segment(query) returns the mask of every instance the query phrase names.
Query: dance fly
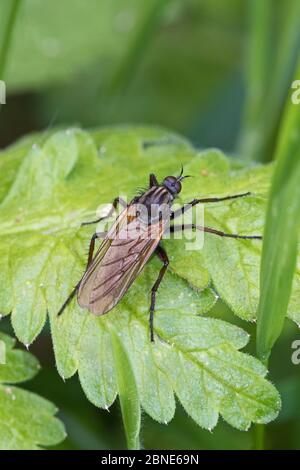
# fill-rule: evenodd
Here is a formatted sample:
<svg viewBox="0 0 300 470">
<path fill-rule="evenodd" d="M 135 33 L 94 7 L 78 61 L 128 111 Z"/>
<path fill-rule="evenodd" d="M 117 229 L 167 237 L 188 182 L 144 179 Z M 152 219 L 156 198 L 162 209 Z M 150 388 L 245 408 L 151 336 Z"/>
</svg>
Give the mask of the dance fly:
<svg viewBox="0 0 300 470">
<path fill-rule="evenodd" d="M 161 243 L 162 237 L 167 229 L 171 233 L 190 229 L 198 230 L 219 236 L 240 239 L 259 239 L 263 237 L 256 235 L 242 235 L 225 233 L 213 228 L 191 224 L 174 224 L 174 220 L 198 204 L 205 203 L 213 203 L 248 196 L 249 192 L 230 196 L 196 199 L 176 210 L 172 210 L 172 205 L 182 188 L 182 181 L 189 176 L 184 176 L 182 168 L 179 176 L 167 176 L 160 184 L 154 174 L 150 174 L 149 181 L 149 189 L 136 197 L 128 204 L 120 198 L 116 198 L 108 215 L 93 221 L 83 223 L 82 225 L 96 224 L 112 214 L 119 204 L 124 208 L 107 233 L 94 233 L 90 241 L 89 252 L 86 270 L 81 279 L 62 306 L 58 313 L 59 316 L 77 293 L 78 303 L 82 308 L 86 308 L 97 317 L 107 313 L 119 303 L 154 252 L 163 263 L 157 278 L 151 290 L 151 299 L 149 312 L 150 340 L 154 342 L 154 331 L 153 320 L 157 291 L 169 264 L 168 256 Z M 99 238 L 104 238 L 101 244 L 94 257 L 95 241 Z"/>
</svg>

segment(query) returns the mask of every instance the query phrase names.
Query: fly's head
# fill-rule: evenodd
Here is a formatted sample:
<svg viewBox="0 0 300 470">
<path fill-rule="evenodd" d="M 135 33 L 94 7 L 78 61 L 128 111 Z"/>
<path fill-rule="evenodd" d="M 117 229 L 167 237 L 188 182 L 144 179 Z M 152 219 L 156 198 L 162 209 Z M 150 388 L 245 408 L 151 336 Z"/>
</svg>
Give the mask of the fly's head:
<svg viewBox="0 0 300 470">
<path fill-rule="evenodd" d="M 175 177 L 173 176 L 167 176 L 163 181 L 163 186 L 170 192 L 174 199 L 178 194 L 179 194 L 182 188 L 180 181 Z"/>
<path fill-rule="evenodd" d="M 173 200 L 180 193 L 182 188 L 181 181 L 186 178 L 191 176 L 187 175 L 183 176 L 183 168 L 182 166 L 180 175 L 176 177 L 172 176 L 168 176 L 164 179 L 162 184 L 168 191 L 171 195 Z"/>
</svg>

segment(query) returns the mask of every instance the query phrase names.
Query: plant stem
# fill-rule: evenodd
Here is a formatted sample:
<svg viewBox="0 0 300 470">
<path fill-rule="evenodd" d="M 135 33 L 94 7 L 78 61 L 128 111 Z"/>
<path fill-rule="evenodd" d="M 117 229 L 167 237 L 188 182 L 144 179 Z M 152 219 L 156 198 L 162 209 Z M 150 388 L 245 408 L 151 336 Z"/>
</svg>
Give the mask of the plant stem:
<svg viewBox="0 0 300 470">
<path fill-rule="evenodd" d="M 264 450 L 265 444 L 265 425 L 261 424 L 256 424 L 254 428 L 254 450 Z"/>
<path fill-rule="evenodd" d="M 254 441 L 253 448 L 255 450 L 264 450 L 265 448 L 266 427 L 264 424 L 263 424 L 255 424 L 254 428 L 254 432 L 253 441 Z M 268 367 L 268 359 L 262 361 L 267 369 Z"/>
</svg>

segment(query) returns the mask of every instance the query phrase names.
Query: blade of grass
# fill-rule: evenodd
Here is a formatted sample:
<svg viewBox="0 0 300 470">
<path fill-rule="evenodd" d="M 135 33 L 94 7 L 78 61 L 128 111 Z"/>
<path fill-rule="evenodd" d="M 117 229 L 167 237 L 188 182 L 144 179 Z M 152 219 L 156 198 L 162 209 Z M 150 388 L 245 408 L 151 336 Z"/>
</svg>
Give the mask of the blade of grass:
<svg viewBox="0 0 300 470">
<path fill-rule="evenodd" d="M 5 71 L 7 63 L 11 41 L 16 20 L 17 16 L 22 0 L 10 0 L 6 7 L 6 14 L 3 14 L 1 24 L 3 25 L 2 34 L 0 34 L 0 80 L 4 78 Z M 2 108 L 2 103 L 0 103 L 0 113 Z"/>
<path fill-rule="evenodd" d="M 115 368 L 117 376 L 117 384 L 122 416 L 127 442 L 127 446 L 129 450 L 138 450 L 140 447 L 139 438 L 141 419 L 141 414 L 138 391 L 135 377 L 128 354 L 124 346 L 117 333 L 111 328 L 111 334 L 114 356 Z"/>
<path fill-rule="evenodd" d="M 289 99 L 284 116 L 283 124 L 276 153 L 276 165 L 272 181 L 269 197 L 264 235 L 260 277 L 260 299 L 258 311 L 257 338 L 257 351 L 260 358 L 265 362 L 270 355 L 271 350 L 282 330 L 291 291 L 293 278 L 295 272 L 300 221 L 300 130 L 300 106 L 292 103 Z M 300 59 L 296 76 L 300 77 Z"/>
<path fill-rule="evenodd" d="M 21 4 L 22 0 L 10 0 L 7 9 L 7 14 L 6 19 L 4 16 L 4 22 L 2 19 L 3 25 L 4 23 L 3 33 L 0 38 L 0 78 L 4 78 L 4 74 L 7 62 L 11 41 L 16 20 L 19 8 Z"/>
<path fill-rule="evenodd" d="M 144 2 L 141 14 L 138 19 L 126 52 L 113 74 L 108 86 L 104 88 L 100 87 L 99 91 L 101 95 L 101 100 L 106 112 L 106 119 L 113 120 L 118 115 L 118 111 L 123 97 L 128 89 L 133 79 L 136 75 L 142 61 L 146 54 L 146 52 L 166 5 L 170 0 L 148 0 Z"/>
<path fill-rule="evenodd" d="M 263 117 L 265 125 L 265 136 L 260 153 L 260 160 L 265 162 L 271 160 L 274 153 L 277 135 L 284 109 L 285 103 L 288 97 L 291 81 L 296 69 L 298 56 L 300 49 L 300 4 L 298 0 L 291 0 L 285 4 L 284 16 L 285 20 L 280 33 L 278 48 L 276 54 L 277 60 L 275 65 L 274 74 L 270 82 L 270 87 L 269 100 L 266 108 L 266 113 Z"/>
<path fill-rule="evenodd" d="M 139 64 L 142 58 L 145 54 L 145 51 L 165 7 L 170 0 L 149 0 L 143 7 L 143 15 L 138 24 L 130 44 L 123 60 L 119 66 L 111 82 L 110 93 L 115 94 L 122 93 L 128 86 L 132 78 L 136 73 Z"/>
<path fill-rule="evenodd" d="M 249 24 L 249 38 L 247 52 L 247 61 L 245 65 L 246 71 L 246 87 L 247 93 L 244 106 L 243 129 L 239 145 L 240 149 L 239 154 L 249 158 L 250 154 L 249 149 L 254 149 L 257 145 L 257 141 L 260 137 L 260 130 L 257 125 L 257 121 L 260 117 L 262 103 L 267 86 L 268 74 L 270 67 L 270 58 L 271 42 L 270 27 L 272 16 L 272 0 L 255 0 L 248 2 Z"/>
<path fill-rule="evenodd" d="M 245 122 L 242 134 L 240 147 L 241 155 L 253 160 L 269 161 L 274 153 L 277 132 L 279 128 L 285 101 L 287 97 L 291 80 L 294 73 L 300 48 L 300 2 L 296 0 L 288 0 L 283 4 L 279 4 L 273 0 L 265 2 L 253 2 L 251 19 L 252 25 L 250 37 L 250 58 L 247 76 L 248 97 L 246 101 L 245 114 Z M 280 16 L 280 29 L 276 39 L 273 24 L 275 20 L 275 12 Z M 269 58 L 272 51 L 270 45 L 274 50 L 274 42 L 277 54 L 273 54 L 274 59 L 270 62 Z M 278 8 L 285 9 L 282 11 Z"/>
</svg>

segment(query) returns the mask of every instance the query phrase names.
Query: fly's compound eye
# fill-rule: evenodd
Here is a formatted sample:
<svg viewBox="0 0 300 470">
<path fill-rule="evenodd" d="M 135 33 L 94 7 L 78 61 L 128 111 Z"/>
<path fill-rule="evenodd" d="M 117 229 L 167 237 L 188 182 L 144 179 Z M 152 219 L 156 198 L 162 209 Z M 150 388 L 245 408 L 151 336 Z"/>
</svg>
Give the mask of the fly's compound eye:
<svg viewBox="0 0 300 470">
<path fill-rule="evenodd" d="M 172 194 L 178 194 L 181 190 L 181 184 L 176 177 L 170 176 L 169 176 L 164 179 L 163 184 Z"/>
</svg>

